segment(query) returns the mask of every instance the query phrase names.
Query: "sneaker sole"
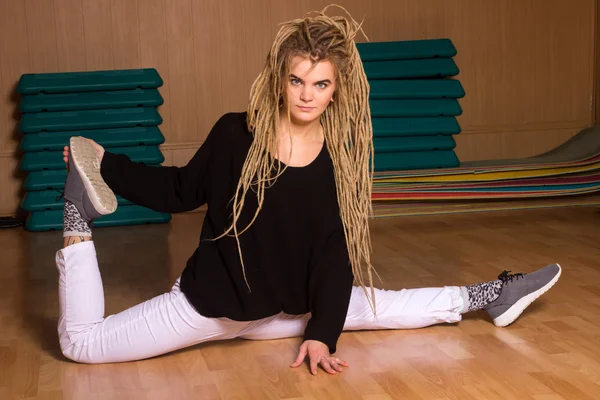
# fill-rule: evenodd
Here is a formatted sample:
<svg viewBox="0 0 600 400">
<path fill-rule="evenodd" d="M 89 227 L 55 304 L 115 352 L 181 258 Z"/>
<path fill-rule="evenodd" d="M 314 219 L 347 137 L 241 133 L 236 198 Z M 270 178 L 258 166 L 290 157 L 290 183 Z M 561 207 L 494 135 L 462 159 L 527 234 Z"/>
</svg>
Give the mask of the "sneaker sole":
<svg viewBox="0 0 600 400">
<path fill-rule="evenodd" d="M 556 264 L 559 269 L 558 273 L 543 287 L 525 296 L 519 300 L 503 314 L 493 320 L 494 325 L 500 327 L 504 327 L 515 321 L 530 304 L 550 289 L 558 280 L 562 273 L 562 269 L 559 264 Z"/>
<path fill-rule="evenodd" d="M 72 157 L 73 163 L 83 182 L 89 198 L 97 212 L 103 215 L 112 214 L 117 208 L 117 201 L 113 192 L 104 181 L 100 173 L 98 156 L 92 144 L 82 137 L 72 137 L 70 140 L 70 157 Z"/>
</svg>

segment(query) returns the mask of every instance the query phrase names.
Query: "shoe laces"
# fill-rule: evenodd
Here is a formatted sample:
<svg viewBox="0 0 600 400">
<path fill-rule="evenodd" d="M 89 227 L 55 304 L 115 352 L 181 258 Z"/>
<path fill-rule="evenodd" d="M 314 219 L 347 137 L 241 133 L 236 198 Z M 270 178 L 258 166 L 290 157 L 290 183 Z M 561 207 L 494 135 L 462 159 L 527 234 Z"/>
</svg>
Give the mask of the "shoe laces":
<svg viewBox="0 0 600 400">
<path fill-rule="evenodd" d="M 522 273 L 509 274 L 510 271 L 504 270 L 499 276 L 498 274 L 498 279 L 505 283 L 520 279 L 520 278 L 524 278 L 524 274 Z"/>
<path fill-rule="evenodd" d="M 62 200 L 64 196 L 64 191 L 61 191 L 57 189 L 54 190 L 59 193 L 60 193 L 60 195 L 56 197 L 55 201 L 58 202 Z"/>
</svg>

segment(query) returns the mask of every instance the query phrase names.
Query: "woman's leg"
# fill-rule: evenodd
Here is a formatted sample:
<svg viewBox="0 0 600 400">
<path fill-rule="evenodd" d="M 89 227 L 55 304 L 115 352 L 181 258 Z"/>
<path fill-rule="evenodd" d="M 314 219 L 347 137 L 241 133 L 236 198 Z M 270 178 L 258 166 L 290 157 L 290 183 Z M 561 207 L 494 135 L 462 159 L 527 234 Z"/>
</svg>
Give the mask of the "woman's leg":
<svg viewBox="0 0 600 400">
<path fill-rule="evenodd" d="M 375 296 L 377 317 L 374 317 L 370 304 L 362 288 L 353 286 L 344 331 L 390 329 L 415 329 L 442 323 L 455 323 L 461 321 L 463 313 L 484 309 L 488 312 L 497 326 L 505 326 L 511 323 L 536 299 L 552 287 L 560 277 L 562 270 L 558 264 L 552 264 L 529 274 L 517 274 L 509 275 L 506 270 L 495 280 L 467 286 L 449 286 L 433 288 L 404 289 L 400 291 L 375 289 Z M 248 328 L 242 337 L 248 339 L 274 339 L 288 337 L 302 336 L 310 315 L 291 315 L 279 314 Z"/>
<path fill-rule="evenodd" d="M 360 330 L 393 329 L 415 329 L 442 323 L 455 323 L 461 321 L 464 304 L 460 288 L 456 286 L 446 286 L 448 287 L 431 288 L 403 289 L 398 291 L 375 289 L 375 296 L 377 317 L 374 316 L 367 298 L 362 288 L 358 287 L 353 287 L 351 300 L 344 329 L 345 331 Z"/>
<path fill-rule="evenodd" d="M 104 318 L 104 294 L 93 241 L 88 240 L 67 247 L 57 252 L 56 261 L 59 274 L 59 292 L 60 314 L 58 328 L 61 350 L 67 358 L 84 363 L 99 363 L 131 361 L 152 357 L 206 341 L 233 338 L 249 323 L 222 319 L 205 318 L 195 311 L 179 288 L 179 281 L 175 284 L 171 291 L 117 314 Z"/>
<path fill-rule="evenodd" d="M 375 294 L 377 313 L 377 318 L 375 319 L 367 299 L 362 288 L 354 286 L 352 290 L 344 331 L 359 330 L 394 329 L 408 329 L 419 328 L 439 323 L 449 323 L 461 321 L 461 313 L 463 305 L 460 287 L 425 288 L 419 289 L 406 289 L 398 291 L 375 289 Z M 275 339 L 289 337 L 302 336 L 311 314 L 301 315 L 288 315 L 282 313 L 261 321 L 254 326 L 250 326 L 241 338 L 258 340 L 265 339 Z"/>
<path fill-rule="evenodd" d="M 59 274 L 59 294 L 60 314 L 58 328 L 61 349 L 64 355 L 73 360 L 85 363 L 123 362 L 151 357 L 206 341 L 235 337 L 248 323 L 221 318 L 217 319 L 205 318 L 195 311 L 179 288 L 178 281 L 171 291 L 115 315 L 104 317 L 104 294 L 92 235 L 91 224 L 93 220 L 116 211 L 117 203 L 115 195 L 102 179 L 99 168 L 100 163 L 95 150 L 88 140 L 74 137 L 70 141 L 70 152 L 65 148 L 65 158 L 69 166 L 64 195 L 65 201 L 63 225 L 64 248 L 56 253 L 56 262 Z"/>
</svg>

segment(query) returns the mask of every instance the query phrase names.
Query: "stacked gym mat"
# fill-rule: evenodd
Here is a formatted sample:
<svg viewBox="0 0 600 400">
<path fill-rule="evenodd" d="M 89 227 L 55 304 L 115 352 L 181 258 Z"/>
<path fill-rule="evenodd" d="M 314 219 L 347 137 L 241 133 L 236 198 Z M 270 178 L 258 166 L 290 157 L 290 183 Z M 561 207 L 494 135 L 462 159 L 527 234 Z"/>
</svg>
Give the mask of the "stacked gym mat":
<svg viewBox="0 0 600 400">
<path fill-rule="evenodd" d="M 22 97 L 19 109 L 22 114 L 19 129 L 23 134 L 20 146 L 24 154 L 20 162 L 20 169 L 28 173 L 24 184 L 25 194 L 21 206 L 29 213 L 25 227 L 31 231 L 61 230 L 62 226 L 63 190 L 66 177 L 66 170 L 62 153 L 71 136 L 83 136 L 94 140 L 111 152 L 127 155 L 131 160 L 151 165 L 160 165 L 165 159 L 158 146 L 166 140 L 158 127 L 163 121 L 156 108 L 164 103 L 158 89 L 164 82 L 155 69 L 128 70 L 100 71 L 22 75 L 17 88 Z M 115 213 L 98 219 L 93 223 L 96 227 L 168 222 L 171 218 L 170 214 L 156 212 L 132 203 L 118 196 L 119 207 Z"/>
<path fill-rule="evenodd" d="M 465 94 L 460 82 L 454 78 L 460 71 L 452 58 L 458 53 L 449 39 L 427 40 L 363 43 L 357 45 L 371 89 L 370 101 L 374 134 L 374 165 L 373 208 L 376 217 L 550 207 L 600 204 L 600 127 L 583 131 L 559 148 L 542 155 L 525 159 L 460 163 L 453 150 L 456 146 L 453 136 L 461 132 L 456 117 L 463 113 L 458 102 Z"/>
<path fill-rule="evenodd" d="M 562 145 L 551 151 L 537 156 L 523 159 L 465 162 L 458 168 L 416 171 L 403 171 L 376 173 L 373 190 L 374 213 L 377 217 L 483 211 L 496 211 L 518 209 L 575 206 L 600 205 L 600 127 L 593 127 L 581 131 Z"/>
<path fill-rule="evenodd" d="M 360 43 L 357 46 L 370 87 L 370 102 L 374 135 L 374 168 L 376 172 L 457 167 L 460 163 L 454 152 L 455 144 L 453 136 L 461 131 L 456 117 L 463 112 L 457 100 L 465 95 L 463 88 L 459 81 L 451 78 L 457 75 L 459 70 L 453 59 L 457 52 L 449 38 L 428 40 Z"/>
</svg>

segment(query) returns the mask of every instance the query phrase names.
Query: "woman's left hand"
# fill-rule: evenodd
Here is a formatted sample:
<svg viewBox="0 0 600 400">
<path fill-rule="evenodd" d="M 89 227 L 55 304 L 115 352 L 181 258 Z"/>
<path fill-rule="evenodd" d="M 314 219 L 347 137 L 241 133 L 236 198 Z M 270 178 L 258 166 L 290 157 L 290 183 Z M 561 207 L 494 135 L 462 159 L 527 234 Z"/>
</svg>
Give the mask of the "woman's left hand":
<svg viewBox="0 0 600 400">
<path fill-rule="evenodd" d="M 306 356 L 308 355 L 310 359 L 310 370 L 313 375 L 317 375 L 317 367 L 319 363 L 325 371 L 333 375 L 343 371 L 342 366 L 348 367 L 348 364 L 344 361 L 330 356 L 328 346 L 319 341 L 313 340 L 306 340 L 301 344 L 296 361 L 290 366 L 295 368 L 301 365 Z"/>
</svg>

